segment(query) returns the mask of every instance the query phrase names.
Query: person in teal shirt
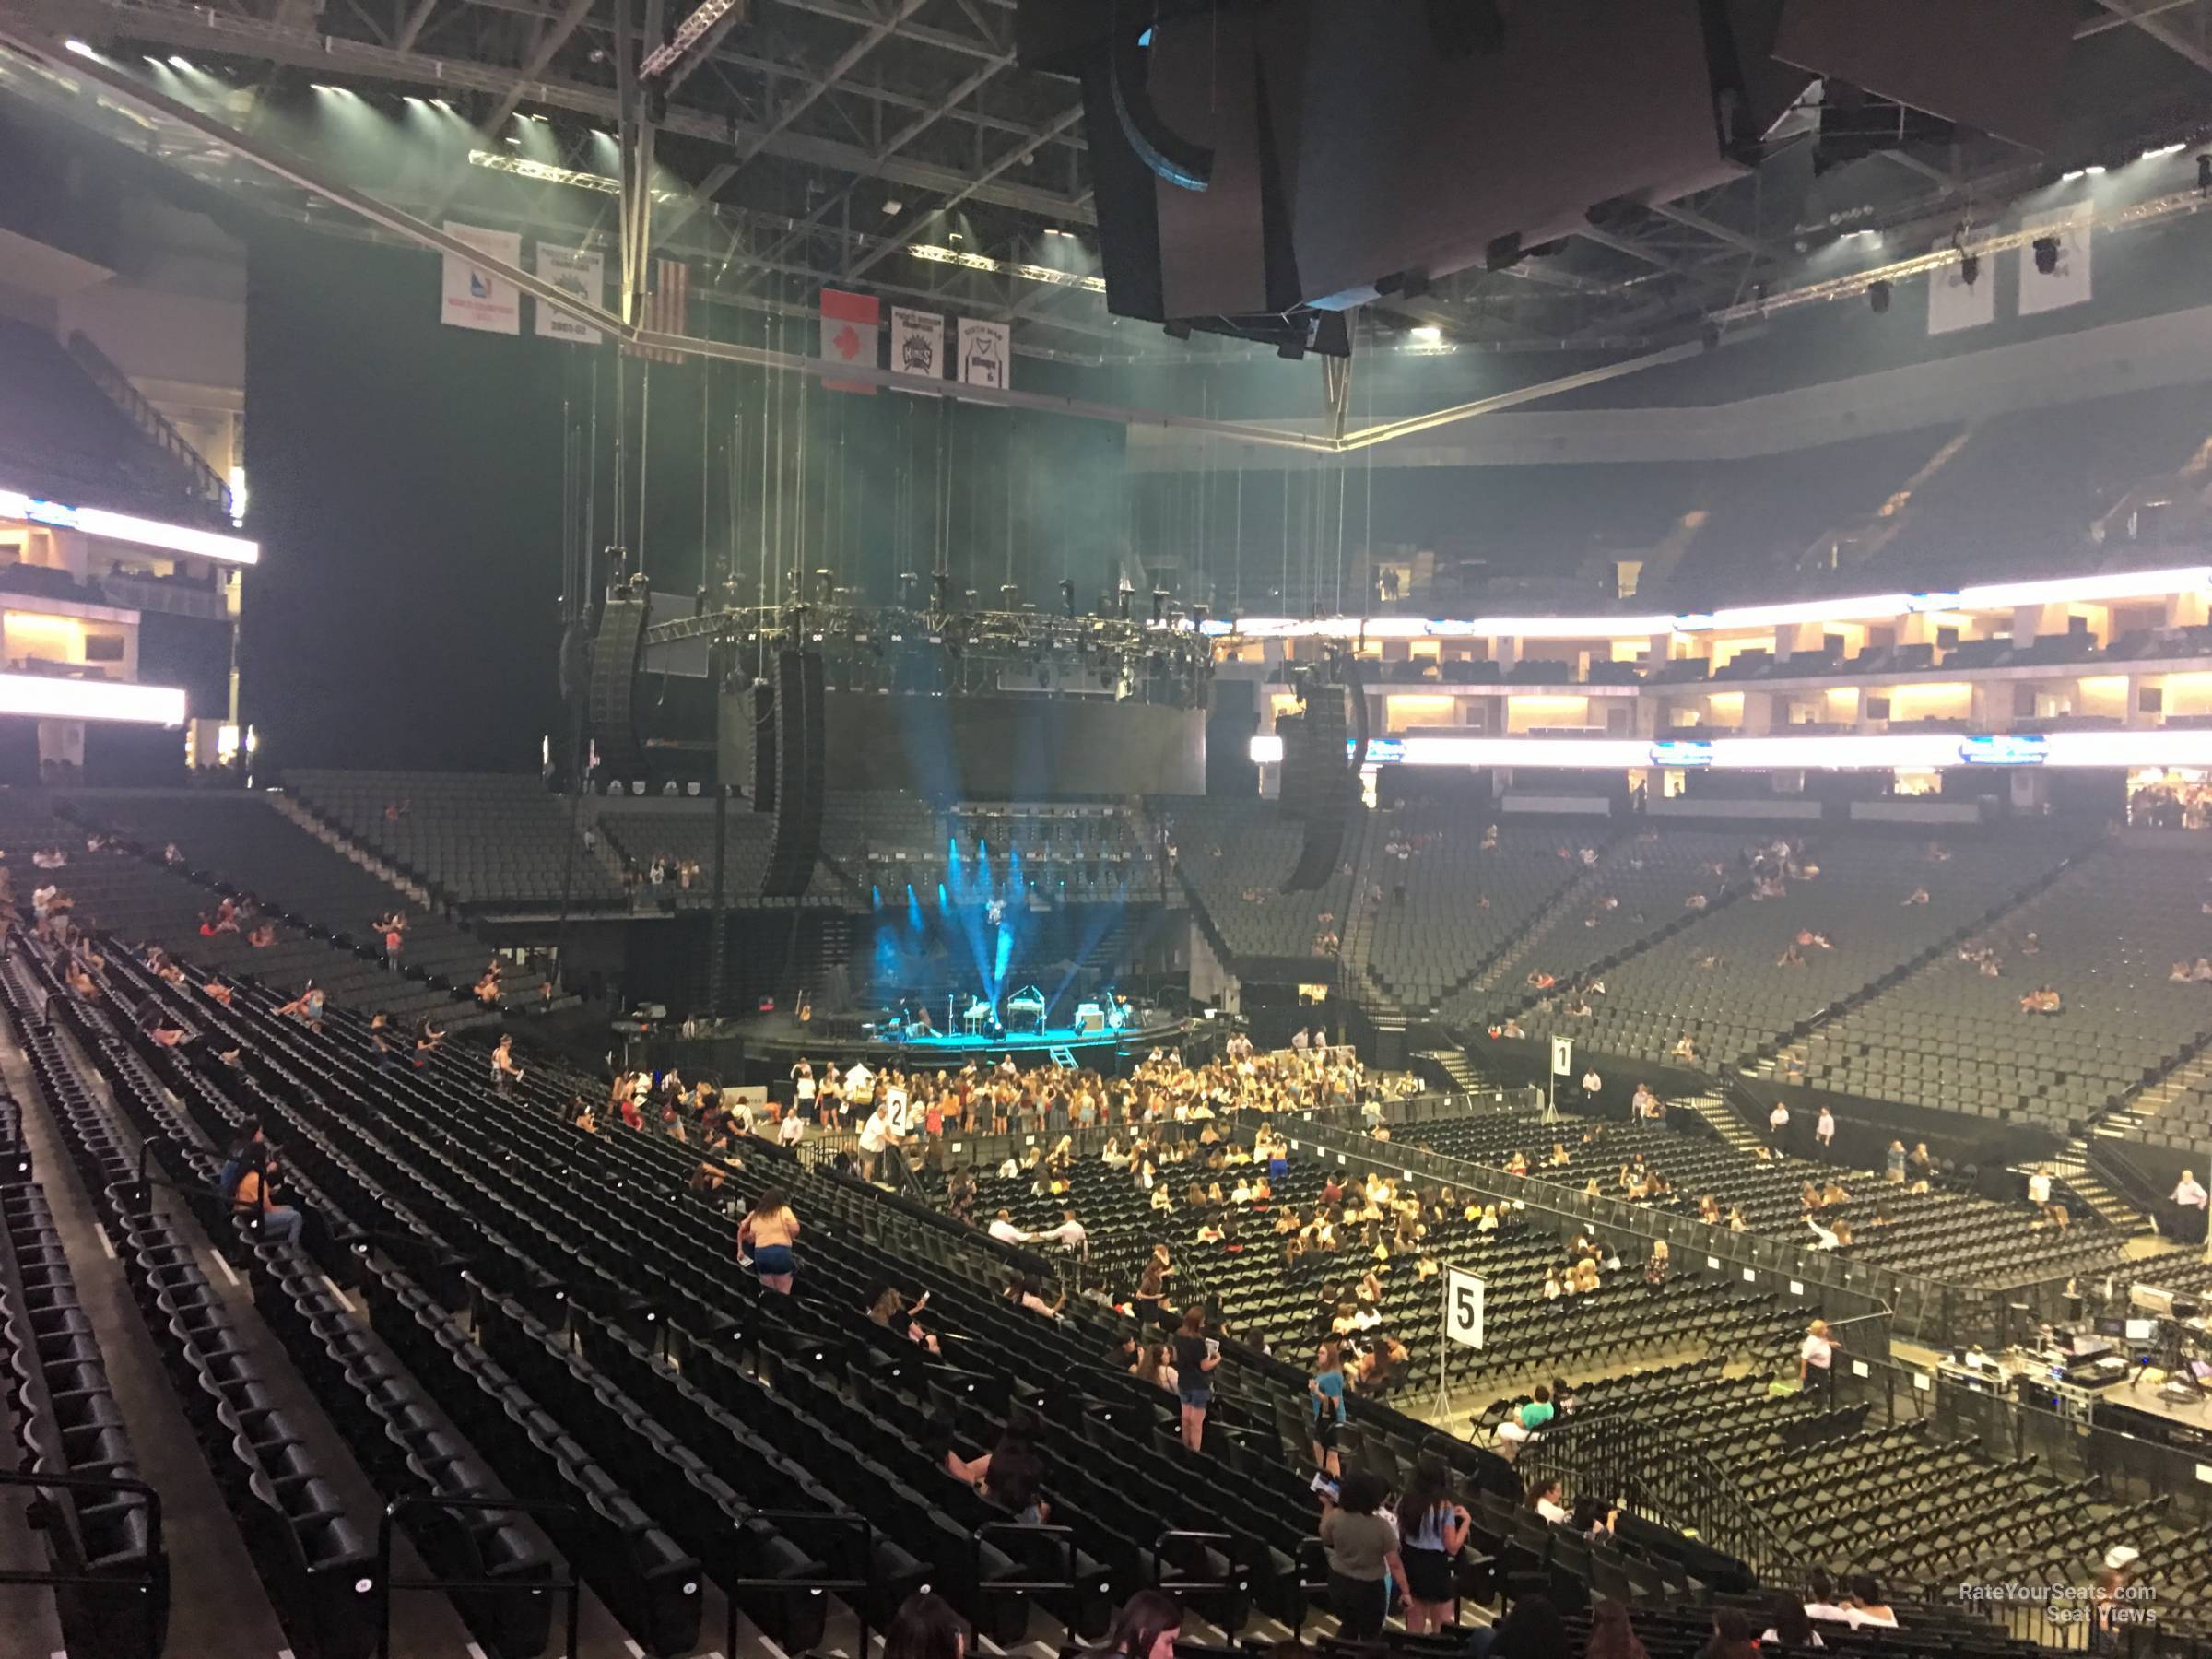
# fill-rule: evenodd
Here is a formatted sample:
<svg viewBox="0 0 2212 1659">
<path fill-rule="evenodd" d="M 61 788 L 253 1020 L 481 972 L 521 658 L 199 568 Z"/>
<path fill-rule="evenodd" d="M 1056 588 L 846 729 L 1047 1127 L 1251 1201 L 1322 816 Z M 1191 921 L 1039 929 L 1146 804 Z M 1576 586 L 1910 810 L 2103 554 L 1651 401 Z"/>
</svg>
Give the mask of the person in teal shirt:
<svg viewBox="0 0 2212 1659">
<path fill-rule="evenodd" d="M 1518 1409 L 1517 1418 L 1523 1429 L 1533 1432 L 1549 1423 L 1557 1414 L 1551 1400 L 1549 1388 L 1539 1384 L 1534 1391 L 1532 1399 Z"/>
<path fill-rule="evenodd" d="M 1345 1422 L 1347 1382 L 1343 1369 L 1343 1358 L 1339 1344 L 1326 1343 L 1320 1348 L 1316 1374 L 1309 1382 L 1313 1458 L 1320 1472 L 1331 1479 L 1341 1478 L 1341 1465 L 1337 1443 L 1338 1430 Z"/>
</svg>

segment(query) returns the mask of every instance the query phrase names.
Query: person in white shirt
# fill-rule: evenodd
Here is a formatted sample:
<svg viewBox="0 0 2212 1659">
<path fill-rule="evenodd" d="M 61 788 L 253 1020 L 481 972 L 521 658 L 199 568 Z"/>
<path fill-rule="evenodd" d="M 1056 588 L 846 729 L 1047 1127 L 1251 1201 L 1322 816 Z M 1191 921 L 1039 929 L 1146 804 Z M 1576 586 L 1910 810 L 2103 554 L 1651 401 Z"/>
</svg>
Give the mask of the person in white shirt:
<svg viewBox="0 0 2212 1659">
<path fill-rule="evenodd" d="M 812 1109 L 817 1092 L 817 1083 L 809 1062 L 802 1058 L 794 1064 L 790 1074 L 794 1081 L 795 1110 L 803 1113 Z"/>
<path fill-rule="evenodd" d="M 1816 1139 L 1824 1149 L 1831 1147 L 1836 1131 L 1836 1124 L 1830 1107 L 1822 1105 L 1816 1124 Z"/>
<path fill-rule="evenodd" d="M 1826 1569 L 1815 1568 L 1808 1572 L 1808 1595 L 1803 1605 L 1806 1615 L 1810 1619 L 1841 1623 L 1850 1622 L 1850 1609 L 1837 1599 L 1837 1588 Z"/>
<path fill-rule="evenodd" d="M 2047 1170 L 2038 1168 L 2030 1174 L 2027 1184 L 2027 1194 L 2030 1203 L 2041 1208 L 2048 1206 L 2051 1202 L 2052 1187 L 2052 1177 Z"/>
<path fill-rule="evenodd" d="M 1009 1210 L 1001 1209 L 985 1230 L 992 1239 L 1007 1243 L 1029 1243 L 1030 1235 L 1012 1222 Z"/>
<path fill-rule="evenodd" d="M 1585 1070 L 1580 1080 L 1581 1092 L 1585 1100 L 1594 1100 L 1599 1093 L 1602 1087 L 1602 1077 L 1593 1067 Z"/>
<path fill-rule="evenodd" d="M 1030 1236 L 1031 1242 L 1054 1244 L 1063 1249 L 1080 1255 L 1087 1254 L 1088 1232 L 1078 1219 L 1075 1209 L 1065 1210 L 1063 1221 L 1052 1229 Z"/>
<path fill-rule="evenodd" d="M 1895 1629 L 1900 1624 L 1894 1610 L 1888 1606 L 1879 1582 L 1870 1574 L 1860 1573 L 1853 1576 L 1851 1582 L 1852 1600 L 1847 1609 L 1848 1619 L 1854 1629 L 1869 1627 Z"/>
<path fill-rule="evenodd" d="M 1790 1114 L 1786 1104 L 1778 1100 L 1771 1112 L 1769 1120 L 1771 1132 L 1778 1137 L 1786 1127 L 1790 1120 Z"/>
<path fill-rule="evenodd" d="M 1563 1496 L 1563 1484 L 1556 1477 L 1547 1477 L 1539 1482 L 1531 1497 L 1531 1509 L 1547 1523 L 1560 1523 L 1568 1520 L 1568 1512 L 1560 1500 Z"/>
<path fill-rule="evenodd" d="M 862 1180 L 874 1182 L 880 1159 L 891 1142 L 892 1131 L 889 1108 L 887 1102 L 877 1101 L 864 1124 L 858 1137 Z"/>
<path fill-rule="evenodd" d="M 1803 1387 L 1812 1387 L 1817 1380 L 1823 1386 L 1832 1382 L 1831 1370 L 1834 1349 L 1828 1323 L 1822 1319 L 1814 1319 L 1800 1347 L 1800 1382 Z"/>
<path fill-rule="evenodd" d="M 779 1144 L 786 1147 L 795 1147 L 800 1145 L 804 1135 L 806 1126 L 804 1118 L 795 1111 L 782 1120 L 778 1129 L 777 1139 Z"/>
<path fill-rule="evenodd" d="M 1831 1251 L 1840 1247 L 1841 1240 L 1834 1231 L 1822 1226 L 1816 1217 L 1807 1214 L 1806 1219 L 1816 1239 L 1815 1249 L 1822 1251 Z"/>
<path fill-rule="evenodd" d="M 2184 1169 L 2170 1200 L 2182 1209 L 2183 1235 L 2191 1241 L 2200 1241 L 2206 1236 L 2207 1213 L 2207 1190 L 2197 1180 L 2192 1170 Z"/>
<path fill-rule="evenodd" d="M 866 1103 L 872 1100 L 874 1075 L 863 1061 L 856 1061 L 844 1074 L 844 1088 L 847 1100 L 855 1105 Z"/>
</svg>

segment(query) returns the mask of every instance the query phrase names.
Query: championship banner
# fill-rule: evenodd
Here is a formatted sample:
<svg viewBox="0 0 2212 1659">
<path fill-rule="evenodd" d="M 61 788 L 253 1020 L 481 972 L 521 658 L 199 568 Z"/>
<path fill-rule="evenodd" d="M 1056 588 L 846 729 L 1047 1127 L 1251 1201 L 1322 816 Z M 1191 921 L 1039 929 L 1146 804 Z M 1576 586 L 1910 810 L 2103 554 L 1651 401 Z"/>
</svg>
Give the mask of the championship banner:
<svg viewBox="0 0 2212 1659">
<path fill-rule="evenodd" d="M 1989 324 L 1994 317 L 1994 277 L 1990 266 L 1994 261 L 1977 262 L 1977 279 L 1970 284 L 1965 279 L 1961 264 L 1955 262 L 1929 273 L 1927 333 L 1933 335 Z M 1938 248 L 1948 246 L 1948 239 L 1936 244 Z"/>
<path fill-rule="evenodd" d="M 605 306 L 604 256 L 596 252 L 554 248 L 541 241 L 535 245 L 534 272 L 541 280 L 593 306 Z M 602 331 L 539 300 L 535 306 L 535 332 L 538 336 L 593 346 L 602 343 Z"/>
<path fill-rule="evenodd" d="M 961 383 L 1005 390 L 1010 383 L 1010 324 L 962 317 L 958 325 L 958 377 Z"/>
<path fill-rule="evenodd" d="M 2018 253 L 2018 313 L 2025 316 L 2090 300 L 2092 294 L 2091 229 L 2093 222 L 2093 206 L 2085 202 L 2052 212 L 2023 217 L 2021 229 L 2034 238 L 2052 237 L 2059 243 L 2055 268 L 2048 273 L 2038 270 L 2033 246 L 2023 247 Z"/>
<path fill-rule="evenodd" d="M 825 288 L 820 294 L 820 358 L 826 362 L 871 369 L 877 367 L 877 338 L 880 324 L 880 301 L 876 298 Z M 872 394 L 877 390 L 873 383 L 838 381 L 825 377 L 822 382 L 824 390 Z"/>
<path fill-rule="evenodd" d="M 946 327 L 943 314 L 894 306 L 891 314 L 891 368 L 897 372 L 935 379 L 944 378 Z"/>
<path fill-rule="evenodd" d="M 448 253 L 443 257 L 441 322 L 447 325 L 519 335 L 521 290 L 512 283 L 497 277 L 465 259 Z M 492 260 L 516 269 L 522 263 L 521 234 L 475 227 L 448 220 L 443 227 L 446 233 Z"/>
</svg>

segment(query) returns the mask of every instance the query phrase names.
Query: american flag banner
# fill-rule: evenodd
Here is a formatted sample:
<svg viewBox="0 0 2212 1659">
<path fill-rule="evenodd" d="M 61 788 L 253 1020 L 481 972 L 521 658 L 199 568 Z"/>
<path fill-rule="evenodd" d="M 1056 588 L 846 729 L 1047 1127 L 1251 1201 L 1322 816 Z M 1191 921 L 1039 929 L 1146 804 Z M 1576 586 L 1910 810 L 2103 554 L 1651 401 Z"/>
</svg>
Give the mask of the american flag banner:
<svg viewBox="0 0 2212 1659">
<path fill-rule="evenodd" d="M 654 261 L 653 284 L 642 303 L 637 322 L 646 332 L 679 335 L 688 334 L 688 267 L 683 261 L 665 258 Z M 624 352 L 650 360 L 673 363 L 682 360 L 682 354 L 653 347 L 625 346 Z"/>
</svg>

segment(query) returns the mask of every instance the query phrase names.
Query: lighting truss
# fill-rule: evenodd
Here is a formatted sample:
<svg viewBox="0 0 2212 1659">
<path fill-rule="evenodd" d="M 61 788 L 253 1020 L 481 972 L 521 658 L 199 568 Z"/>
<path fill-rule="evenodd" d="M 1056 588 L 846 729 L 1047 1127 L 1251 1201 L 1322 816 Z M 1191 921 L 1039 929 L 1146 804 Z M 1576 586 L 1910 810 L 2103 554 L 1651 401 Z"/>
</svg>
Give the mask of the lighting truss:
<svg viewBox="0 0 2212 1659">
<path fill-rule="evenodd" d="M 665 74 L 719 22 L 744 4 L 744 0 L 705 0 L 682 23 L 669 41 L 652 52 L 642 61 L 639 71 L 642 77 L 653 78 Z"/>
<path fill-rule="evenodd" d="M 1029 264 L 1000 261 L 989 256 L 933 244 L 912 244 L 905 251 L 914 257 L 934 263 L 946 264 L 982 272 L 1018 276 L 1030 281 L 1102 294 L 1106 288 L 1104 278 Z"/>
</svg>

